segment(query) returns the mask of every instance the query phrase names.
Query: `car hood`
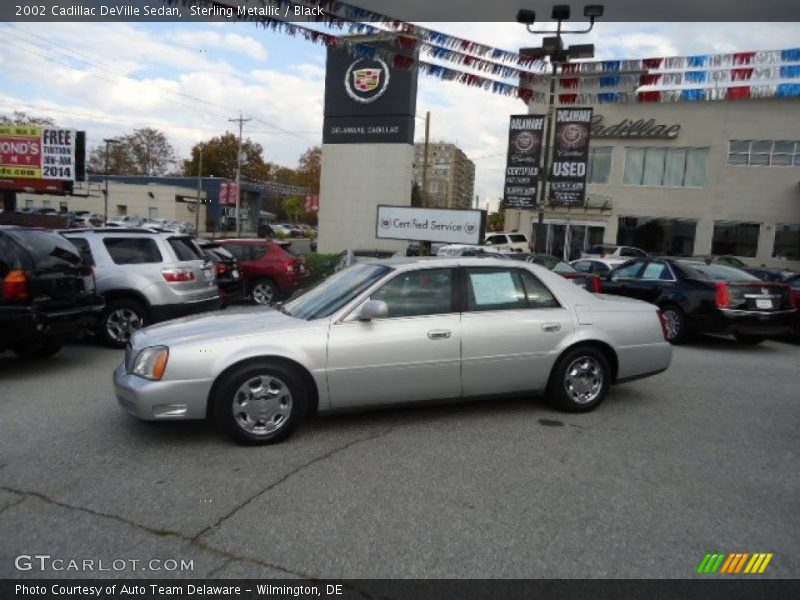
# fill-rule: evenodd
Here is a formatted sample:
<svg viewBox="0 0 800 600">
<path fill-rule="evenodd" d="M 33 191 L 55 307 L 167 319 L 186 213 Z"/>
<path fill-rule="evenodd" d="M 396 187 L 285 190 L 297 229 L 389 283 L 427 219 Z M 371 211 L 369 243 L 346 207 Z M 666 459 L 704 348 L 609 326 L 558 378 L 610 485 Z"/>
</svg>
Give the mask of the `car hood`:
<svg viewBox="0 0 800 600">
<path fill-rule="evenodd" d="M 133 335 L 131 343 L 133 348 L 139 348 L 155 345 L 174 346 L 199 342 L 219 341 L 263 333 L 267 331 L 272 332 L 308 326 L 308 322 L 300 319 L 293 318 L 277 310 L 266 307 L 237 307 L 211 313 L 206 313 L 172 320 L 144 328 Z"/>
</svg>

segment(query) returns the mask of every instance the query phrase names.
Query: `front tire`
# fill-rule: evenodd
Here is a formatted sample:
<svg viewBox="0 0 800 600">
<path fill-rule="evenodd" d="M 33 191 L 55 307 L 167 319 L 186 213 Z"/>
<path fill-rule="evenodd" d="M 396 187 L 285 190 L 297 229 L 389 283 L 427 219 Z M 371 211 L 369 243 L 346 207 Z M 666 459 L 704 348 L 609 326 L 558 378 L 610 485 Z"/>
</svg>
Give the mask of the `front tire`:
<svg viewBox="0 0 800 600">
<path fill-rule="evenodd" d="M 547 396 L 559 409 L 569 412 L 587 412 L 592 410 L 602 402 L 606 395 L 611 383 L 611 373 L 606 356 L 599 350 L 592 347 L 584 346 L 570 350 L 560 358 L 552 373 L 548 387 Z"/>
<path fill-rule="evenodd" d="M 104 344 L 116 348 L 125 348 L 133 333 L 147 325 L 147 315 L 143 306 L 138 301 L 122 299 L 112 301 L 107 304 L 96 330 L 98 336 Z"/>
<path fill-rule="evenodd" d="M 265 362 L 256 364 L 243 365 L 224 376 L 216 390 L 213 400 L 213 411 L 216 422 L 237 442 L 247 445 L 258 445 L 275 443 L 287 439 L 305 416 L 308 404 L 308 390 L 301 377 L 292 369 L 283 365 Z"/>
<path fill-rule="evenodd" d="M 252 286 L 251 291 L 251 297 L 256 304 L 263 305 L 269 305 L 275 302 L 278 298 L 278 289 L 275 283 L 269 279 L 263 278 L 255 281 Z"/>
</svg>

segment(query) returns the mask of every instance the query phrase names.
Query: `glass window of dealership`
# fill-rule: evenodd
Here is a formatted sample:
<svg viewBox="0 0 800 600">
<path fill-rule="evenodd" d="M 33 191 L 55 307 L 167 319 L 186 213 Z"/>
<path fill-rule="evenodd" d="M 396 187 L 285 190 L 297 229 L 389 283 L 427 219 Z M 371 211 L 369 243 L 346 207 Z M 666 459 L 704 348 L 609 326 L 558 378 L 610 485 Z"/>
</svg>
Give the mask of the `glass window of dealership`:
<svg viewBox="0 0 800 600">
<path fill-rule="evenodd" d="M 586 246 L 602 242 L 637 246 L 653 253 L 680 256 L 719 254 L 739 256 L 747 263 L 800 269 L 800 100 L 768 98 L 751 100 L 601 105 L 594 106 L 595 118 L 587 171 L 588 193 L 586 207 L 545 207 L 546 252 L 574 260 Z M 536 211 L 508 210 L 505 227 L 535 234 Z M 641 120 L 667 127 L 648 129 L 657 135 L 625 135 L 625 128 L 614 127 L 624 122 L 635 123 Z M 544 113 L 545 107 L 531 104 L 530 113 Z"/>
</svg>

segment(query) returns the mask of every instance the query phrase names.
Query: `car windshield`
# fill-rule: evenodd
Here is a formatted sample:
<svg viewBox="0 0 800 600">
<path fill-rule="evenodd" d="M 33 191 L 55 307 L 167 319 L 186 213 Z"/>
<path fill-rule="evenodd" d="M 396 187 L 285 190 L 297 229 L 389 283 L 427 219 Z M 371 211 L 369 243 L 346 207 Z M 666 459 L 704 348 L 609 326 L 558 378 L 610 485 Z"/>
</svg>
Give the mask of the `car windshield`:
<svg viewBox="0 0 800 600">
<path fill-rule="evenodd" d="M 695 261 L 679 261 L 678 264 L 697 278 L 718 281 L 760 281 L 758 278 L 738 269 L 718 264 L 707 264 L 703 262 Z"/>
<path fill-rule="evenodd" d="M 388 266 L 365 264 L 357 264 L 331 276 L 307 292 L 285 305 L 284 310 L 290 315 L 299 319 L 310 320 L 328 317 L 352 300 L 391 270 Z"/>
</svg>

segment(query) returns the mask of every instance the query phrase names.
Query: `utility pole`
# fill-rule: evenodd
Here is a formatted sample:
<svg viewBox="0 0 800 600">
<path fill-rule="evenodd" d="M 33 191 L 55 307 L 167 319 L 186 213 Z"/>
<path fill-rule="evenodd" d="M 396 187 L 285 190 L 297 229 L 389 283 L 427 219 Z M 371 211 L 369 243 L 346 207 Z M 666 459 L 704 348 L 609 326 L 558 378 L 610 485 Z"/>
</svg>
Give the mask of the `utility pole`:
<svg viewBox="0 0 800 600">
<path fill-rule="evenodd" d="M 199 146 L 199 159 L 197 177 L 197 194 L 196 213 L 195 217 L 196 225 L 195 237 L 199 238 L 200 213 L 201 201 L 202 177 L 203 146 L 202 143 Z"/>
<path fill-rule="evenodd" d="M 239 126 L 239 130 L 237 150 L 236 186 L 235 222 L 236 226 L 237 237 L 241 236 L 240 204 L 241 196 L 240 184 L 241 182 L 241 162 L 242 132 L 244 123 L 252 120 L 243 118 L 241 112 L 238 119 L 229 119 L 230 122 L 238 122 Z"/>
<path fill-rule="evenodd" d="M 423 156 L 422 188 L 421 195 L 421 206 L 424 208 L 428 206 L 427 188 L 428 180 L 429 154 L 430 119 L 430 111 L 427 110 L 425 120 L 425 132 Z M 430 252 L 430 242 L 422 241 L 419 245 L 419 256 L 427 256 Z"/>
<path fill-rule="evenodd" d="M 108 219 L 108 203 L 109 193 L 108 189 L 109 181 L 109 159 L 110 147 L 113 143 L 118 145 L 119 141 L 113 138 L 106 138 L 103 140 L 106 144 L 105 161 L 105 178 L 104 201 L 104 221 L 103 225 L 105 226 Z"/>
</svg>

